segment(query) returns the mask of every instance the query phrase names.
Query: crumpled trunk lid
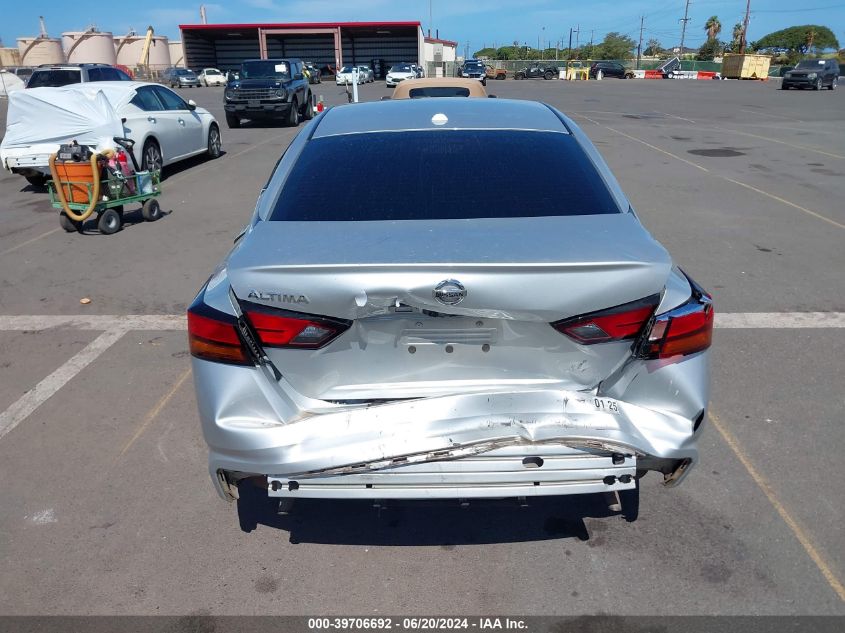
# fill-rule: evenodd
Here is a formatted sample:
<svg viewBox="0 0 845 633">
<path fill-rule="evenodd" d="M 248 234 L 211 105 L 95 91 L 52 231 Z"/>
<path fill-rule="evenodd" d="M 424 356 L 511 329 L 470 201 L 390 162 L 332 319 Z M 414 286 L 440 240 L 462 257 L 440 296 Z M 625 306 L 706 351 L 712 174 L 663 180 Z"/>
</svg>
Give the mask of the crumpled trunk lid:
<svg viewBox="0 0 845 633">
<path fill-rule="evenodd" d="M 227 260 L 228 276 L 238 299 L 286 310 L 352 320 L 350 328 L 326 347 L 316 350 L 270 348 L 265 351 L 295 390 L 309 397 L 330 400 L 375 400 L 529 388 L 593 388 L 630 355 L 631 341 L 582 346 L 550 327 L 551 322 L 633 301 L 662 292 L 672 265 L 668 255 L 631 214 L 589 216 L 387 222 L 259 222 Z M 465 297 L 456 305 L 446 305 L 435 298 L 434 287 L 446 280 L 457 280 L 465 289 Z"/>
</svg>

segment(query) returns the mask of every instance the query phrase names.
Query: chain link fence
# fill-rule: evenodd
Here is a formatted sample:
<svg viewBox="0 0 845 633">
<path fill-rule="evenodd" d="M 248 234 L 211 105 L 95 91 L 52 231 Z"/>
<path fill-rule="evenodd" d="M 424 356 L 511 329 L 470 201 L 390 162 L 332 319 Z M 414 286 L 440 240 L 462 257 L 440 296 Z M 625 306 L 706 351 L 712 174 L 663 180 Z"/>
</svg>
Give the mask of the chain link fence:
<svg viewBox="0 0 845 633">
<path fill-rule="evenodd" d="M 552 66 L 563 70 L 567 65 L 567 59 L 554 59 L 499 60 L 483 60 L 485 64 L 489 65 L 497 69 L 506 69 L 509 79 L 517 71 L 532 65 Z M 459 69 L 460 65 L 456 62 L 445 62 L 441 63 L 427 62 L 426 67 L 426 77 L 433 77 L 438 76 L 436 69 L 440 68 L 443 77 L 454 77 L 459 75 Z M 682 60 L 680 70 L 687 71 L 708 71 L 721 72 L 722 64 L 718 62 L 691 60 Z M 620 63 L 627 68 L 636 69 L 636 60 L 576 60 L 568 61 L 572 67 L 588 68 L 596 61 Z M 657 69 L 668 60 L 650 60 L 641 60 L 640 69 L 647 70 Z"/>
</svg>

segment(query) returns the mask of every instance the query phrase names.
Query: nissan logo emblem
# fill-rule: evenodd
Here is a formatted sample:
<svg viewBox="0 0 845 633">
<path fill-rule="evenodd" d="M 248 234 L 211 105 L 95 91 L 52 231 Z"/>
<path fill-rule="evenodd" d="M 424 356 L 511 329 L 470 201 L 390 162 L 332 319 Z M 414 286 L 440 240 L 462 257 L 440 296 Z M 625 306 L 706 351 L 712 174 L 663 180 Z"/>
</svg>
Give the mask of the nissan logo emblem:
<svg viewBox="0 0 845 633">
<path fill-rule="evenodd" d="M 451 306 L 459 304 L 465 298 L 467 293 L 465 287 L 458 281 L 450 279 L 439 282 L 434 289 L 433 294 L 435 299 L 442 304 Z"/>
</svg>

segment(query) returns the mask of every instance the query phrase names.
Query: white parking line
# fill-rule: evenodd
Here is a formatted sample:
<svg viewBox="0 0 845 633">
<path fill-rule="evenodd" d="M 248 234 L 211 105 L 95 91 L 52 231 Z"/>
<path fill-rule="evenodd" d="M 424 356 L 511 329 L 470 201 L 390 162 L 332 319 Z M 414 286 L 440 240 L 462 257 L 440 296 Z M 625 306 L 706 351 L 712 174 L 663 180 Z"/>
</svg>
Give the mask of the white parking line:
<svg viewBox="0 0 845 633">
<path fill-rule="evenodd" d="M 111 329 L 100 335 L 66 362 L 36 385 L 0 414 L 0 438 L 7 434 L 25 419 L 43 403 L 123 336 L 127 330 L 123 329 Z"/>
<path fill-rule="evenodd" d="M 186 317 L 182 314 L 142 315 L 78 315 L 0 315 L 0 331 L 24 331 L 33 332 L 57 329 L 64 329 L 106 331 L 113 330 L 185 331 L 187 326 Z M 845 312 L 774 312 L 722 313 L 716 312 L 715 329 L 758 329 L 841 328 L 845 327 Z"/>
</svg>

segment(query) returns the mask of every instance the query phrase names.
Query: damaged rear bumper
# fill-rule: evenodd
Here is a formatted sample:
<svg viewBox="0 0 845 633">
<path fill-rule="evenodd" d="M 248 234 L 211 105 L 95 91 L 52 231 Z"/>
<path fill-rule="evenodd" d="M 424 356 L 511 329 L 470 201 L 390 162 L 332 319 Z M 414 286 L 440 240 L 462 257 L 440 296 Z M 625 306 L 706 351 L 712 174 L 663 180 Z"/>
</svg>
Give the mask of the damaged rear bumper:
<svg viewBox="0 0 845 633">
<path fill-rule="evenodd" d="M 669 486 L 678 483 L 697 460 L 696 422 L 683 415 L 584 392 L 550 389 L 440 396 L 367 405 L 345 405 L 304 399 L 283 380 L 271 383 L 259 368 L 237 368 L 194 359 L 194 370 L 204 434 L 209 447 L 209 471 L 222 497 L 235 498 L 238 480 L 255 476 L 267 481 L 268 495 L 280 497 L 354 498 L 470 498 L 578 494 L 634 488 L 637 471 L 660 470 Z"/>
</svg>

